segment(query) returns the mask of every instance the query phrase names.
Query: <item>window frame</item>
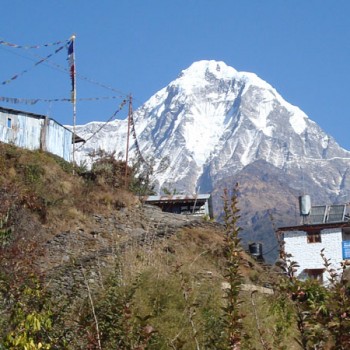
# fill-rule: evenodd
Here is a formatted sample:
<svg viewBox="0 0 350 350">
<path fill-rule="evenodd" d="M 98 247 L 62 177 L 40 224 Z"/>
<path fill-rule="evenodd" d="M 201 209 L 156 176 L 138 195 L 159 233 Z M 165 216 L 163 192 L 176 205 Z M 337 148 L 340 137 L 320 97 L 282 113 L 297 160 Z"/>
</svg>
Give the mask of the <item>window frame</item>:
<svg viewBox="0 0 350 350">
<path fill-rule="evenodd" d="M 305 269 L 304 271 L 310 280 L 316 280 L 323 284 L 324 280 L 324 275 L 325 269 L 323 268 L 317 268 L 313 269 Z"/>
<path fill-rule="evenodd" d="M 13 121 L 11 117 L 7 117 L 7 121 L 6 125 L 8 129 L 12 129 L 13 127 Z"/>
<path fill-rule="evenodd" d="M 320 243 L 322 242 L 321 233 L 320 231 L 317 231 L 313 232 L 307 233 L 307 243 L 309 244 Z"/>
</svg>

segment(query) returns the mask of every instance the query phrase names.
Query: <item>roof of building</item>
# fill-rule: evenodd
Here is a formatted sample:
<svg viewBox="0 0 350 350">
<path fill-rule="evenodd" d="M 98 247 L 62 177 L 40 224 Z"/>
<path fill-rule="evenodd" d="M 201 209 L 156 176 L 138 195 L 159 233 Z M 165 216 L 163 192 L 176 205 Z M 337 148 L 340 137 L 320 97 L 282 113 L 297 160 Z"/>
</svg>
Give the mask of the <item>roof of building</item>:
<svg viewBox="0 0 350 350">
<path fill-rule="evenodd" d="M 291 231 L 304 231 L 308 232 L 309 231 L 313 231 L 323 229 L 341 228 L 348 227 L 350 228 L 350 221 L 345 221 L 341 222 L 326 223 L 314 224 L 304 224 L 293 226 L 282 227 L 278 228 L 279 233 L 280 232 Z"/>
<path fill-rule="evenodd" d="M 44 115 L 25 111 L 17 110 L 9 108 L 1 107 L 0 105 L 0 112 L 2 112 L 14 114 L 21 114 L 26 115 L 33 118 L 40 119 L 48 119 L 53 121 L 65 129 L 73 133 L 72 130 L 71 130 L 55 120 L 55 119 L 49 117 Z M 74 139 L 73 137 L 74 143 L 86 142 L 85 141 L 85 140 L 76 134 L 74 134 Z"/>
<path fill-rule="evenodd" d="M 290 231 L 304 231 L 309 232 L 322 229 L 341 228 L 346 227 L 350 227 L 349 202 L 344 204 L 322 205 L 310 206 L 306 212 L 301 211 L 301 216 L 303 219 L 303 224 L 292 226 L 285 227 L 281 227 L 277 230 L 281 232 Z"/>
<path fill-rule="evenodd" d="M 193 195 L 172 195 L 152 196 L 147 196 L 142 199 L 146 202 L 182 202 L 187 201 L 202 200 L 206 200 L 210 198 L 212 196 L 209 194 L 195 194 Z"/>
<path fill-rule="evenodd" d="M 43 119 L 47 118 L 47 116 L 30 112 L 18 110 L 13 109 L 9 108 L 1 107 L 0 105 L 0 112 L 8 112 L 14 114 L 23 114 L 39 119 Z M 58 124 L 62 125 L 59 123 L 58 123 Z M 49 119 L 51 119 L 50 117 Z"/>
</svg>

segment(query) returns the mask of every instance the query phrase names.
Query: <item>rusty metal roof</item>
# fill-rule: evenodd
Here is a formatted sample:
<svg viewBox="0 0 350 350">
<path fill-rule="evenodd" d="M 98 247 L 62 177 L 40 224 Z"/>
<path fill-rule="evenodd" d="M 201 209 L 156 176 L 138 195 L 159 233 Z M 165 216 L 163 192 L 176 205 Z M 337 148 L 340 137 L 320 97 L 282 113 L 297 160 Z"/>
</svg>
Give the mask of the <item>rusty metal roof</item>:
<svg viewBox="0 0 350 350">
<path fill-rule="evenodd" d="M 48 117 L 44 115 L 25 111 L 2 107 L 0 105 L 0 112 L 8 113 L 11 114 L 22 115 L 38 119 L 46 119 L 52 120 L 63 128 L 68 130 L 73 134 L 72 143 L 76 143 L 85 142 L 85 140 L 78 135 L 73 133 L 73 131 L 63 125 L 56 120 L 52 118 Z"/>
</svg>

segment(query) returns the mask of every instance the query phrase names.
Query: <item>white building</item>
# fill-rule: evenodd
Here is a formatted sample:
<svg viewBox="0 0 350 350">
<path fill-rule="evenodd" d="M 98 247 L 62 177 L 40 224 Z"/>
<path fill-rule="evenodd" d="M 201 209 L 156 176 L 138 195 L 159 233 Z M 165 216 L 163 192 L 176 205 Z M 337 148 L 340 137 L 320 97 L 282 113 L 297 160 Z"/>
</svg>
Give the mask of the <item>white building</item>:
<svg viewBox="0 0 350 350">
<path fill-rule="evenodd" d="M 72 131 L 63 126 L 54 120 L 43 115 L 0 107 L 0 142 L 9 143 L 13 144 L 16 146 L 32 150 L 43 150 L 59 156 L 67 161 L 71 161 L 72 151 L 73 135 Z M 83 142 L 84 141 L 75 134 L 74 143 Z"/>
<path fill-rule="evenodd" d="M 350 224 L 347 205 L 335 205 L 331 206 L 321 206 L 311 207 L 308 215 L 304 215 L 304 224 L 292 227 L 285 227 L 279 228 L 280 237 L 284 242 L 284 253 L 292 255 L 291 260 L 298 263 L 299 267 L 296 273 L 297 277 L 301 279 L 310 278 L 318 279 L 326 283 L 328 276 L 325 272 L 324 262 L 321 256 L 322 249 L 324 249 L 324 254 L 327 259 L 330 259 L 331 267 L 337 269 L 341 267 L 340 263 L 345 260 L 350 259 Z"/>
</svg>

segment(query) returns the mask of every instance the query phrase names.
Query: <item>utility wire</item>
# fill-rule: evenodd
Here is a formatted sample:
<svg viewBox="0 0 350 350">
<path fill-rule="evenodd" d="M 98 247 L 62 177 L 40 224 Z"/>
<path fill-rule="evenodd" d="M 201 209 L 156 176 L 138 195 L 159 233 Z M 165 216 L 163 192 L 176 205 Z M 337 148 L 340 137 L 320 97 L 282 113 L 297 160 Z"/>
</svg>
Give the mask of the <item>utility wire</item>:
<svg viewBox="0 0 350 350">
<path fill-rule="evenodd" d="M 101 125 L 88 139 L 86 139 L 84 144 L 83 144 L 79 146 L 76 150 L 78 150 L 84 146 L 85 142 L 86 143 L 90 140 L 108 124 L 122 109 L 126 103 L 126 99 L 125 101 L 124 99 L 119 107 L 108 120 Z"/>
<path fill-rule="evenodd" d="M 125 98 L 128 94 L 118 89 L 116 89 L 110 86 L 90 78 L 76 72 L 76 76 L 78 79 L 86 81 L 92 84 L 103 88 L 114 92 L 120 94 L 119 98 Z M 28 52 L 30 51 L 27 52 L 31 57 L 18 53 L 18 51 L 14 52 L 13 50 L 9 50 L 8 48 L 1 45 L 0 44 L 0 49 L 7 51 L 12 54 L 34 62 L 35 62 L 37 58 L 42 59 L 42 56 Z M 43 63 L 43 65 L 61 72 L 65 73 L 70 74 L 69 70 L 68 68 L 61 65 L 50 60 L 51 59 L 46 59 Z M 135 100 L 140 103 L 143 102 L 134 97 L 133 100 Z"/>
<path fill-rule="evenodd" d="M 274 250 L 279 246 L 279 244 L 278 242 L 275 246 L 266 252 L 262 253 L 265 255 L 268 254 Z"/>
<path fill-rule="evenodd" d="M 0 39 L 0 48 L 4 49 L 3 46 L 14 48 L 29 49 L 36 49 L 66 43 L 61 48 L 56 49 L 54 53 L 57 53 L 63 49 L 67 44 L 69 40 L 40 45 L 18 45 Z M 50 54 L 44 58 L 38 55 L 32 55 L 40 59 L 39 61 L 34 64 L 34 67 L 41 63 L 44 63 L 44 65 L 62 72 L 70 74 L 69 69 L 51 61 L 48 59 L 54 54 Z M 0 97 L 0 101 L 15 102 L 22 102 L 34 104 L 40 101 L 52 103 L 50 102 L 70 101 L 70 99 L 21 99 L 4 97 Z M 126 96 L 126 94 L 112 87 L 96 81 L 80 74 L 76 74 L 77 78 L 84 80 L 90 83 L 123 95 L 118 97 L 120 98 Z M 138 143 L 133 115 L 130 116 L 131 121 L 132 131 L 136 152 L 140 160 L 148 167 L 150 166 L 143 157 Z M 85 141 L 86 143 L 91 139 L 107 125 L 125 105 L 126 101 L 125 98 L 119 107 L 108 120 Z M 25 70 L 9 79 L 1 84 L 6 84 L 29 71 Z M 94 98 L 80 98 L 79 101 L 88 100 L 88 101 L 102 99 L 107 99 L 108 97 L 99 97 Z M 10 50 L 5 50 L 20 57 L 34 61 L 36 60 L 17 53 L 15 53 Z M 111 98 L 119 98 L 116 96 L 112 96 Z M 77 149 L 81 149 L 82 145 Z"/>
<path fill-rule="evenodd" d="M 80 74 L 77 73 L 76 76 L 80 79 L 101 87 L 114 92 L 121 94 L 121 98 L 126 96 L 128 95 L 120 90 L 119 90 L 105 84 L 104 84 Z M 27 52 L 30 57 L 27 56 L 11 50 L 7 48 L 0 45 L 0 49 L 7 51 L 12 54 L 34 62 L 38 59 L 43 61 L 43 57 L 39 55 L 28 52 Z M 65 73 L 70 74 L 68 67 L 67 68 L 61 65 L 50 60 L 49 60 L 46 56 L 44 65 L 52 69 Z"/>
<path fill-rule="evenodd" d="M 2 45 L 13 48 L 26 49 L 39 49 L 43 47 L 46 47 L 58 45 L 69 42 L 67 41 L 69 40 L 63 40 L 55 42 L 37 45 L 20 45 L 12 43 L 9 42 L 2 39 L 0 39 L 0 45 Z"/>
<path fill-rule="evenodd" d="M 71 104 L 71 98 L 58 98 L 52 99 L 32 98 L 34 99 L 20 98 L 6 97 L 0 96 L 0 101 L 3 102 L 17 104 L 17 103 L 22 104 L 26 104 L 33 105 L 39 102 L 46 102 L 50 103 L 55 102 L 70 102 Z M 118 99 L 121 97 L 119 96 L 104 96 L 100 97 L 94 97 L 78 98 L 77 101 L 92 101 L 103 100 L 114 99 Z"/>
<path fill-rule="evenodd" d="M 123 97 L 127 96 L 127 94 L 123 92 L 105 84 L 104 84 L 78 73 L 76 73 L 77 78 L 84 80 L 90 83 L 101 87 L 114 92 L 118 93 L 123 95 L 119 97 Z M 53 69 L 55 69 L 62 72 L 70 73 L 68 68 L 49 60 L 47 60 L 46 65 L 47 66 Z M 33 56 L 41 58 L 40 57 L 40 56 L 36 54 L 32 54 Z"/>
<path fill-rule="evenodd" d="M 31 68 L 32 69 L 49 59 L 50 57 L 59 52 L 65 47 L 63 46 L 61 46 L 52 53 L 36 62 Z M 2 82 L 1 84 L 3 85 L 8 84 L 14 80 L 28 72 L 31 69 L 26 69 L 21 72 L 17 74 L 16 74 L 9 79 Z"/>
</svg>

